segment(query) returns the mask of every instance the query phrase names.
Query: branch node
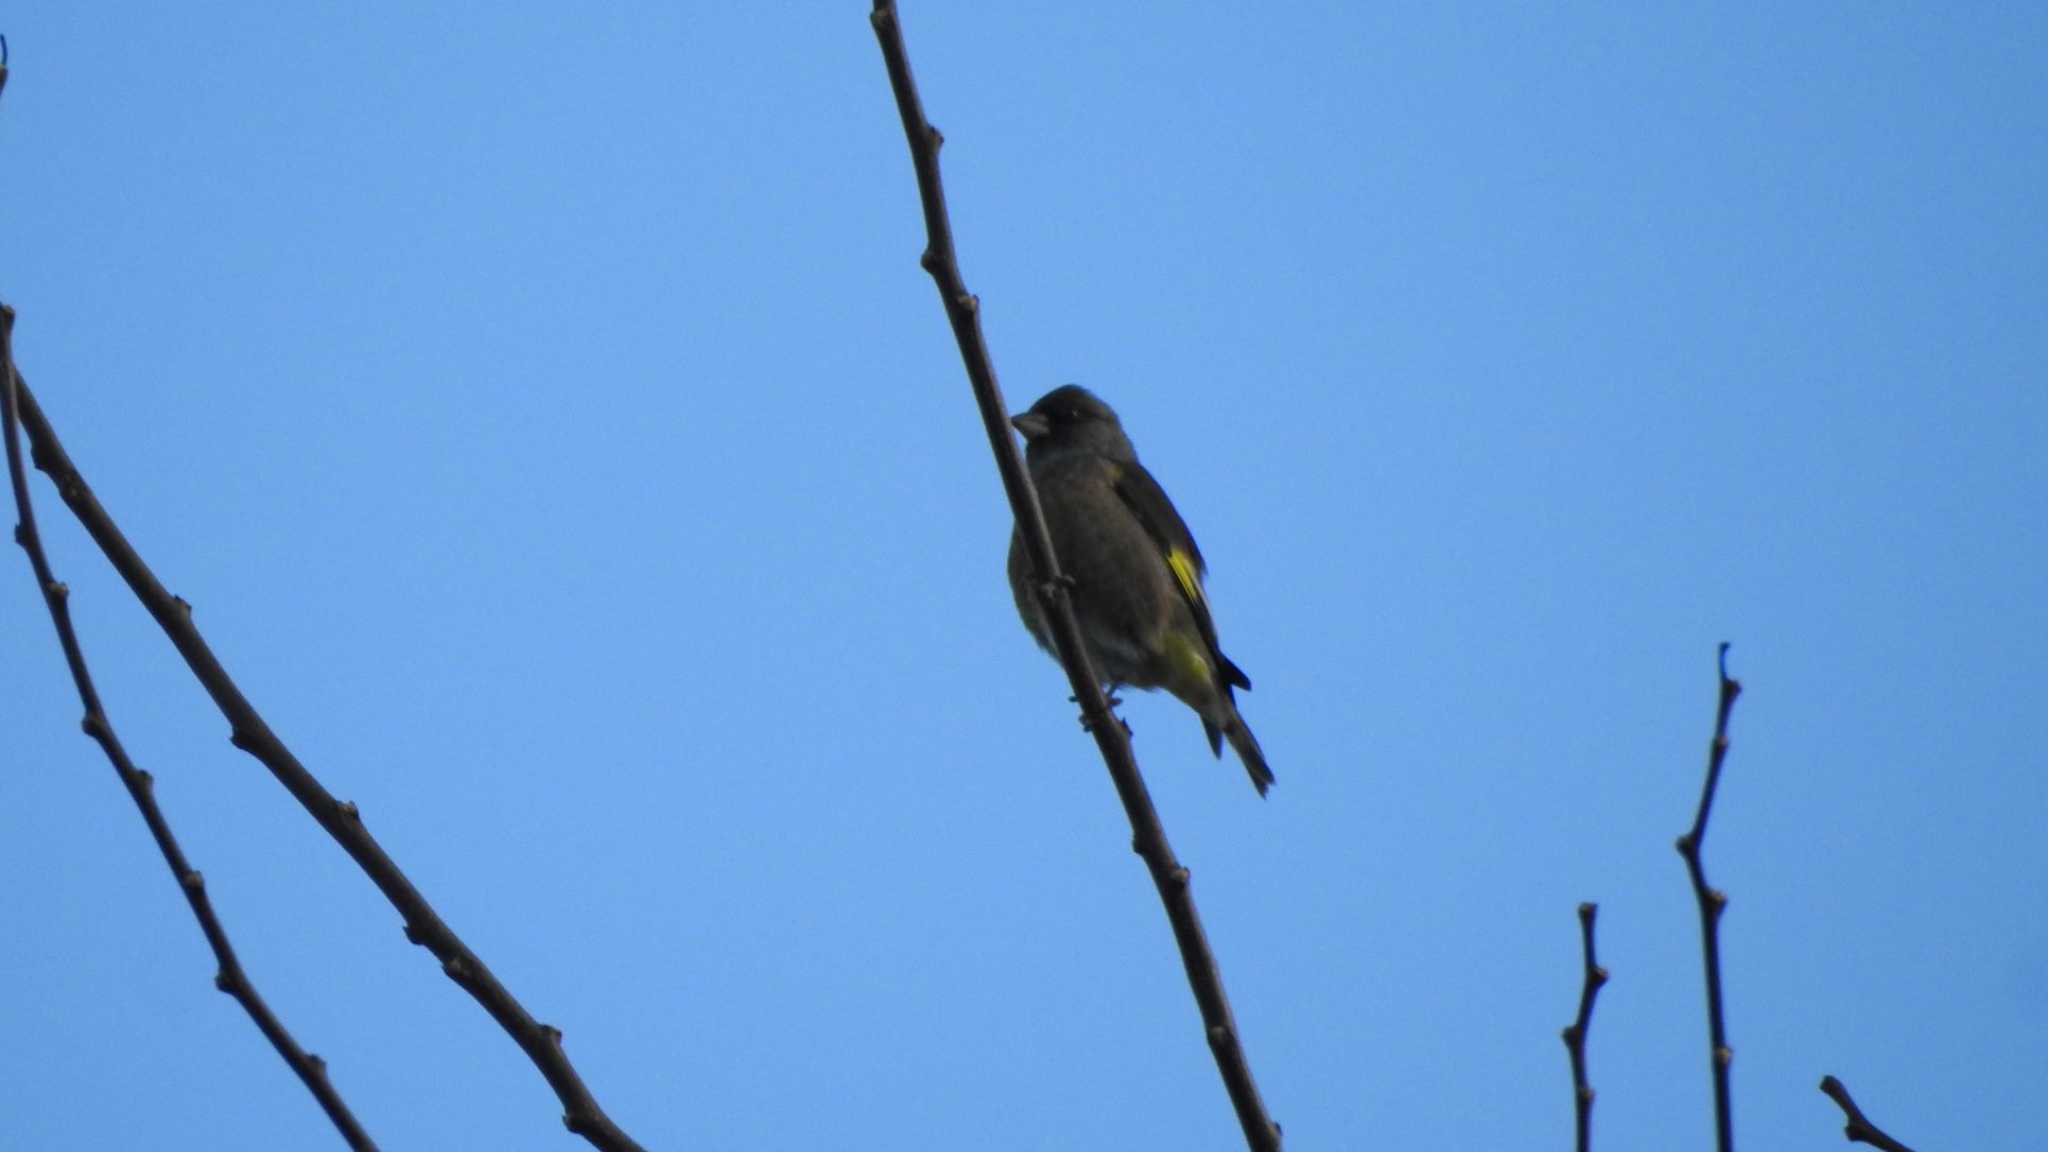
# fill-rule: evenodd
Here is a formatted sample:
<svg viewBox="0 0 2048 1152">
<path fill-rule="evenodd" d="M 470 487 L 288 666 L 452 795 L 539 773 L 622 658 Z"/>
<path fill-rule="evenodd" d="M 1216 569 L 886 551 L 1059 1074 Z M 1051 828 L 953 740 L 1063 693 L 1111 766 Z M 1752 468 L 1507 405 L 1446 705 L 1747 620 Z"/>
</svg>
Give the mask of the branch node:
<svg viewBox="0 0 2048 1152">
<path fill-rule="evenodd" d="M 173 594 L 171 598 L 172 606 L 183 616 L 189 620 L 192 614 L 192 607 L 190 603 L 180 596 Z"/>
<path fill-rule="evenodd" d="M 553 1045 L 560 1047 L 563 1039 L 563 1032 L 558 1028 L 550 1024 L 542 1023 L 538 1025 L 543 1036 Z"/>
<path fill-rule="evenodd" d="M 68 585 L 63 582 L 54 580 L 45 585 L 45 593 L 52 600 L 60 603 L 68 600 L 69 591 Z"/>
<path fill-rule="evenodd" d="M 187 870 L 179 879 L 180 886 L 187 891 L 196 893 L 204 890 L 204 882 L 203 875 L 195 870 Z"/>
<path fill-rule="evenodd" d="M 215 987 L 218 991 L 231 996 L 235 995 L 235 988 L 227 972 L 223 970 L 217 972 L 213 981 Z"/>
<path fill-rule="evenodd" d="M 345 817 L 358 823 L 362 822 L 358 806 L 352 801 L 340 801 L 337 806 L 339 813 Z"/>
</svg>

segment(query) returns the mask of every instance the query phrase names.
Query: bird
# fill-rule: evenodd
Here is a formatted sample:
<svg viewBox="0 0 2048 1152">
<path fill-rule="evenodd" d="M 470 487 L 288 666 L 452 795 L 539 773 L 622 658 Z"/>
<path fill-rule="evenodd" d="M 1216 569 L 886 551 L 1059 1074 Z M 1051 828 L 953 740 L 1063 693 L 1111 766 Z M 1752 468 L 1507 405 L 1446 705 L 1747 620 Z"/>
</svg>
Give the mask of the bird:
<svg viewBox="0 0 2048 1152">
<path fill-rule="evenodd" d="M 1113 408 L 1084 387 L 1070 384 L 1053 389 L 1010 422 L 1024 438 L 1026 463 L 1093 667 L 1110 687 L 1164 688 L 1199 715 L 1213 754 L 1220 758 L 1222 742 L 1228 740 L 1261 797 L 1276 780 L 1257 741 L 1236 707 L 1234 689 L 1251 689 L 1249 677 L 1221 651 L 1203 580 L 1207 566 L 1187 525 L 1157 480 L 1141 463 Z M 1019 615 L 1038 645 L 1056 656 L 1051 630 L 1037 591 L 1038 581 L 1019 528 L 1013 528 L 1006 569 Z"/>
</svg>

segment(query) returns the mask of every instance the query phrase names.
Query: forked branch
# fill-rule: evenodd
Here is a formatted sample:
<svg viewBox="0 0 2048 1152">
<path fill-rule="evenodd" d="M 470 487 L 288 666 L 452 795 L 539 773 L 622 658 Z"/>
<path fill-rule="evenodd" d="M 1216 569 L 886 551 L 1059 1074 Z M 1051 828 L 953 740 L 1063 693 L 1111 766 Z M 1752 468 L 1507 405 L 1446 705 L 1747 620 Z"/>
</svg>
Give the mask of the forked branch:
<svg viewBox="0 0 2048 1152">
<path fill-rule="evenodd" d="M 191 604 L 168 592 L 120 531 L 66 453 L 35 398 L 16 375 L 14 394 L 22 427 L 27 433 L 36 466 L 48 475 L 69 508 L 169 638 L 230 725 L 232 744 L 256 757 L 361 868 L 403 918 L 407 939 L 428 949 L 439 960 L 445 973 L 482 1005 L 521 1048 L 552 1087 L 564 1107 L 564 1125 L 605 1152 L 638 1152 L 640 1147 L 603 1112 L 565 1054 L 559 1030 L 537 1021 L 444 921 L 368 831 L 355 804 L 339 801 L 301 764 L 238 688 L 193 624 Z"/>
<path fill-rule="evenodd" d="M 82 729 L 99 746 L 135 804 L 216 959 L 215 986 L 235 1000 L 304 1085 L 352 1150 L 374 1152 L 376 1145 L 328 1078 L 325 1062 L 298 1044 L 247 975 L 209 898 L 201 874 L 190 865 L 154 795 L 154 777 L 134 764 L 108 718 L 89 670 L 69 612 L 69 587 L 56 579 L 43 548 L 23 465 L 18 431 L 20 379 L 12 358 L 11 337 L 15 314 L 11 307 L 0 303 L 0 414 L 9 481 L 16 509 L 15 541 L 23 548 L 54 627 L 84 713 Z M 4 89 L 7 75 L 5 38 L 0 36 L 0 89 Z"/>
</svg>

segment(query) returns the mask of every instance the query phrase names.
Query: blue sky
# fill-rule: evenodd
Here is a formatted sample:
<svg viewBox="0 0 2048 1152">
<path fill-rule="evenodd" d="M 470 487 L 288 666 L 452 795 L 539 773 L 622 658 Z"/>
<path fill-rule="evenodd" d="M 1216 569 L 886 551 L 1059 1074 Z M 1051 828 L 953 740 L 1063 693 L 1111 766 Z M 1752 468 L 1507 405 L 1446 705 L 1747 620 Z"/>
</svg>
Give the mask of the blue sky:
<svg viewBox="0 0 2048 1152">
<path fill-rule="evenodd" d="M 1723 929 L 1740 1145 L 1827 1147 L 1841 1119 L 1814 1083 L 1837 1073 L 1878 1121 L 1917 1147 L 2026 1148 L 2048 1041 L 2043 755 L 2048 369 L 2048 17 L 2026 5 L 1687 10 L 909 4 L 903 19 L 944 158 L 960 250 L 1013 409 L 1070 380 L 1110 398 L 1202 541 L 1224 646 L 1258 686 L 1242 703 L 1280 778 L 1263 804 L 1171 699 L 1132 695 L 1136 749 L 1208 926 L 1261 1087 L 1294 1148 L 1570 1146 L 1569 1070 L 1557 1034 L 1577 1004 L 1576 903 L 1597 899 L 1608 985 L 1590 1046 L 1601 1146 L 1707 1141 L 1711 1125 L 1695 910 L 1673 842 L 1697 800 L 1721 639 L 1745 688 L 1706 864 L 1732 901 Z M 1061 676 L 1018 626 L 1001 573 L 1009 514 L 931 283 L 910 167 L 864 6 L 90 6 L 30 2 L 6 11 L 14 74 L 0 108 L 0 295 L 19 308 L 18 360 L 97 491 L 270 720 L 567 1048 L 615 1118 L 650 1148 L 1240 1148 L 1163 918 Z M 129 803 L 89 741 L 24 563 L 0 563 L 0 866 L 9 877 L 0 947 L 0 1147 L 337 1148 L 313 1103 L 211 979 L 213 962 Z M 571 1148 L 545 1084 L 300 809 L 250 760 L 45 485 L 36 487 L 47 537 L 117 729 L 146 768 L 255 979 L 386 1148 Z"/>
</svg>

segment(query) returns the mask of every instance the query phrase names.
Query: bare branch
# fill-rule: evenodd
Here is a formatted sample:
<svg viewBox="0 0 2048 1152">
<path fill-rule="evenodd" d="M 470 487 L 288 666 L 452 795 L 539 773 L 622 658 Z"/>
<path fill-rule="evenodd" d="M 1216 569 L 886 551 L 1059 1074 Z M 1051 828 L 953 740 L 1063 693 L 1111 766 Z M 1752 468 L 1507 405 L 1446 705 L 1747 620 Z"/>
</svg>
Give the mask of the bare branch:
<svg viewBox="0 0 2048 1152">
<path fill-rule="evenodd" d="M 349 1146 L 361 1152 L 374 1152 L 375 1144 L 328 1079 L 324 1060 L 302 1049 L 267 1004 L 244 971 L 207 894 L 201 874 L 190 866 L 154 797 L 152 775 L 134 766 L 105 714 L 68 613 L 68 587 L 54 577 L 41 543 L 20 454 L 17 393 L 21 385 L 11 356 L 11 335 L 15 314 L 11 306 L 0 304 L 0 391 L 4 391 L 4 433 L 8 472 L 17 512 L 16 542 L 24 549 L 49 612 L 85 712 L 83 731 L 98 743 L 132 798 L 201 928 L 218 964 L 215 986 L 235 999 L 313 1096 Z M 0 92 L 8 77 L 6 37 L 0 35 Z"/>
<path fill-rule="evenodd" d="M 641 1148 L 605 1114 L 566 1056 L 559 1030 L 535 1020 L 481 959 L 453 932 L 367 830 L 354 803 L 337 801 L 288 749 L 241 692 L 192 623 L 190 604 L 167 591 L 125 538 L 69 458 L 33 396 L 16 375 L 19 416 L 31 444 L 35 465 L 51 477 L 64 501 L 169 638 L 231 726 L 230 742 L 259 760 L 362 869 L 403 917 L 407 939 L 430 950 L 447 975 L 481 1004 L 525 1052 L 561 1100 L 566 1127 L 606 1152 L 637 1152 Z"/>
<path fill-rule="evenodd" d="M 1732 1152 L 1730 1069 L 1733 1054 L 1726 1037 L 1718 933 L 1718 923 L 1727 903 L 1725 894 L 1708 886 L 1700 856 L 1710 812 L 1728 746 L 1727 728 L 1732 708 L 1741 690 L 1740 683 L 1727 676 L 1726 660 L 1729 644 L 1721 643 L 1717 654 L 1719 697 L 1714 733 L 1709 752 L 1707 774 L 1692 827 L 1678 838 L 1676 847 L 1686 862 L 1699 909 L 1706 981 L 1718 1152 Z"/>
<path fill-rule="evenodd" d="M 1240 1043 L 1217 963 L 1210 949 L 1191 896 L 1188 871 L 1175 858 L 1132 753 L 1126 730 L 1113 716 L 1085 650 L 1066 585 L 1059 572 L 1038 499 L 1011 434 L 1007 412 L 980 326 L 978 298 L 967 290 L 957 263 L 939 168 L 940 133 L 926 119 L 912 74 L 893 0 L 876 0 L 871 16 L 914 163 L 927 234 L 921 265 L 933 278 L 954 333 L 1017 524 L 1022 532 L 1061 662 L 1110 773 L 1133 829 L 1133 849 L 1144 859 L 1169 918 L 1214 1057 L 1251 1150 L 1277 1152 L 1281 1144 L 1280 1128 L 1267 1114 Z"/>
<path fill-rule="evenodd" d="M 1881 1149 L 1885 1152 L 1913 1152 L 1910 1148 L 1887 1134 L 1868 1119 L 1852 1099 L 1845 1086 L 1834 1075 L 1825 1075 L 1819 1085 L 1821 1091 L 1832 1099 L 1842 1110 L 1846 1119 L 1844 1131 L 1847 1140 L 1852 1143 L 1862 1143 Z"/>
<path fill-rule="evenodd" d="M 1596 963 L 1594 933 L 1597 904 L 1586 902 L 1578 905 L 1578 918 L 1581 926 L 1584 979 L 1576 1019 L 1562 1030 L 1562 1038 L 1568 1050 L 1573 1075 L 1577 1152 L 1587 1152 L 1590 1148 L 1590 1122 L 1595 1093 L 1588 1079 L 1586 1063 L 1586 1046 L 1595 999 L 1608 979 L 1608 971 Z"/>
<path fill-rule="evenodd" d="M 4 435 L 8 469 L 18 519 L 14 539 L 25 551 L 50 615 L 85 712 L 82 728 L 98 744 L 135 803 L 217 960 L 216 987 L 234 998 L 310 1092 L 352 1150 L 374 1152 L 376 1146 L 328 1079 L 325 1062 L 300 1047 L 248 978 L 209 899 L 200 873 L 190 866 L 154 796 L 152 775 L 134 766 L 106 714 L 89 671 L 69 613 L 67 586 L 55 578 L 41 544 L 26 480 L 17 432 L 20 379 L 10 355 L 14 309 L 0 304 L 0 385 L 5 391 Z M 4 83 L 4 67 L 0 67 L 0 83 Z"/>
</svg>

